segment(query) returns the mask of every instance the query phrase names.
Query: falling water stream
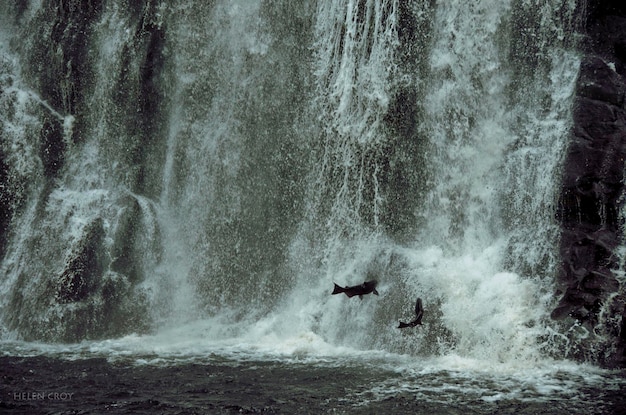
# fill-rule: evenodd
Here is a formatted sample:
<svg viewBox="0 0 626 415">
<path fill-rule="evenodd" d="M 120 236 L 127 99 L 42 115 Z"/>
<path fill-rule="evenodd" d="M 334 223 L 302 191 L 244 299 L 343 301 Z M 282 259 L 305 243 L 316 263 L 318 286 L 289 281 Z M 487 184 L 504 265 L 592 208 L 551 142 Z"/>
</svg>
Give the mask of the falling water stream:
<svg viewBox="0 0 626 415">
<path fill-rule="evenodd" d="M 571 112 L 580 59 L 575 34 L 580 12 L 575 1 L 490 0 L 472 1 L 329 0 L 299 2 L 250 0 L 110 2 L 32 1 L 0 6 L 0 142 L 3 210 L 0 275 L 0 333 L 4 363 L 42 356 L 70 373 L 75 362 L 105 359 L 97 368 L 123 380 L 178 367 L 193 374 L 201 365 L 267 378 L 278 370 L 298 379 L 317 372 L 315 380 L 301 381 L 322 396 L 302 404 L 313 412 L 430 408 L 436 413 L 453 413 L 464 405 L 480 413 L 529 405 L 534 413 L 611 413 L 624 386 L 618 373 L 568 360 L 579 329 L 551 321 L 558 261 L 559 228 L 555 216 L 562 166 L 572 123 Z M 276 409 L 303 390 L 274 380 L 275 397 L 256 407 L 193 398 L 195 410 Z M 354 285 L 376 278 L 379 296 L 330 296 L 333 284 Z M 411 320 L 416 297 L 424 300 L 423 326 L 399 331 L 398 320 Z M 0 403 L 20 408 L 22 385 L 4 385 Z M 208 376 L 211 387 L 228 394 L 227 381 L 240 386 L 245 378 Z M 129 412 L 134 398 L 122 394 L 98 398 Z M 66 408 L 103 409 L 81 395 Z M 185 407 L 175 398 L 161 397 L 165 413 Z M 241 403 L 259 397 L 246 389 L 240 392 Z M 142 403 L 157 392 L 144 390 Z M 348 379 L 342 388 L 333 374 Z M 328 389 L 315 383 L 327 377 Z"/>
</svg>

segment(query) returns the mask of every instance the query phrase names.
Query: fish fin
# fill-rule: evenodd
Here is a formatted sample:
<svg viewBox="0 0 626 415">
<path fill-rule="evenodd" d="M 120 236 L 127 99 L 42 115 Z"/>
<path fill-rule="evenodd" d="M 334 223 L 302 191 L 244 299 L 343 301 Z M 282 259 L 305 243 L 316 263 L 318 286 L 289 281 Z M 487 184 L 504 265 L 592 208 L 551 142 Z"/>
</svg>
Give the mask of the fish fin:
<svg viewBox="0 0 626 415">
<path fill-rule="evenodd" d="M 405 328 L 410 326 L 410 325 L 401 321 L 400 320 L 398 328 Z"/>
<path fill-rule="evenodd" d="M 378 292 L 375 288 L 373 291 L 373 294 L 378 295 L 380 294 Z"/>
</svg>

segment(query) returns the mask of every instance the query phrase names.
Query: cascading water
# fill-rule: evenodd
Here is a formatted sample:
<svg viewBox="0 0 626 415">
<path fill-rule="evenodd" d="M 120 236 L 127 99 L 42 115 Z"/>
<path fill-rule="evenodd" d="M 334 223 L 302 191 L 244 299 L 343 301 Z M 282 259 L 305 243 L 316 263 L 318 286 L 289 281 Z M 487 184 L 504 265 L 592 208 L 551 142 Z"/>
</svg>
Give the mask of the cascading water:
<svg viewBox="0 0 626 415">
<path fill-rule="evenodd" d="M 110 1 L 91 2 L 37 1 L 1 6 L 0 114 L 1 204 L 0 333 L 5 341 L 89 342 L 91 349 L 207 352 L 220 347 L 302 355 L 350 355 L 368 351 L 424 358 L 456 356 L 488 364 L 522 365 L 551 357 L 567 357 L 568 339 L 549 317 L 555 305 L 554 284 L 558 266 L 559 228 L 555 218 L 561 171 L 572 124 L 571 110 L 579 64 L 575 38 L 578 11 L 576 1 L 455 1 L 346 0 L 299 2 L 237 0 L 229 1 Z M 377 278 L 379 295 L 360 299 L 329 295 L 334 284 L 353 285 Z M 416 297 L 424 299 L 424 326 L 399 332 L 398 320 L 410 320 Z"/>
<path fill-rule="evenodd" d="M 541 352 L 540 338 L 553 330 L 546 326 L 557 260 L 558 228 L 553 216 L 560 167 L 570 128 L 569 114 L 579 58 L 568 47 L 564 33 L 575 24 L 575 3 L 546 5 L 539 15 L 531 2 L 441 3 L 438 7 L 413 5 L 401 11 L 429 34 L 416 41 L 399 27 L 400 4 L 393 2 L 347 2 L 321 5 L 318 10 L 318 35 L 316 107 L 323 121 L 320 146 L 309 198 L 309 213 L 292 248 L 301 277 L 298 288 L 292 313 L 311 316 L 313 330 L 332 342 L 422 354 L 456 352 L 467 356 L 505 360 L 537 357 Z M 382 285 L 380 301 L 342 302 L 326 295 L 333 281 L 351 284 L 377 277 Z M 399 317 L 410 315 L 416 296 L 424 298 L 431 322 L 414 336 L 399 336 L 394 324 Z M 515 30 L 515 18 L 531 21 L 540 43 L 529 47 Z M 423 63 L 410 65 L 402 61 L 409 38 Z M 534 68 L 521 71 L 517 65 L 523 60 L 534 61 Z M 409 238 L 397 229 L 398 221 L 413 232 Z M 409 130 L 402 124 L 414 122 L 417 127 Z"/>
<path fill-rule="evenodd" d="M 496 356 L 500 359 L 528 357 L 536 353 L 537 338 L 545 328 L 543 318 L 549 304 L 556 264 L 557 227 L 553 217 L 559 169 L 569 132 L 569 111 L 578 62 L 574 53 L 567 51 L 563 42 L 548 43 L 520 50 L 512 19 L 524 17 L 535 24 L 537 37 L 545 38 L 572 25 L 575 4 L 564 5 L 560 2 L 543 6 L 559 12 L 560 20 L 535 16 L 532 3 L 482 2 L 478 4 L 442 4 L 435 13 L 433 25 L 433 46 L 430 56 L 430 71 L 425 84 L 424 118 L 420 132 L 428 141 L 427 151 L 432 155 L 427 162 L 432 183 L 421 212 L 425 225 L 420 231 L 419 244 L 430 247 L 428 253 L 417 254 L 417 268 L 409 279 L 419 292 L 436 293 L 433 300 L 441 306 L 443 327 L 448 331 L 449 347 L 477 357 Z M 519 60 L 537 58 L 532 78 L 516 68 Z"/>
<path fill-rule="evenodd" d="M 385 402 L 396 393 L 417 393 L 428 402 L 456 401 L 459 389 L 486 402 L 514 399 L 541 401 L 556 389 L 567 403 L 570 389 L 603 388 L 605 375 L 557 359 L 568 358 L 578 327 L 550 321 L 559 262 L 559 226 L 555 218 L 562 169 L 572 126 L 572 108 L 579 65 L 575 28 L 582 13 L 575 1 L 498 0 L 464 1 L 337 0 L 301 2 L 248 0 L 214 1 L 104 1 L 84 2 L 49 0 L 0 5 L 0 207 L 0 333 L 5 354 L 50 353 L 117 358 L 136 356 L 134 364 L 168 365 L 196 359 L 273 360 L 306 362 L 303 371 L 345 366 L 363 384 L 332 400 Z M 376 278 L 380 295 L 358 298 L 330 295 L 334 284 L 353 285 Z M 416 297 L 424 299 L 424 326 L 399 331 L 398 320 L 411 320 Z"/>
</svg>

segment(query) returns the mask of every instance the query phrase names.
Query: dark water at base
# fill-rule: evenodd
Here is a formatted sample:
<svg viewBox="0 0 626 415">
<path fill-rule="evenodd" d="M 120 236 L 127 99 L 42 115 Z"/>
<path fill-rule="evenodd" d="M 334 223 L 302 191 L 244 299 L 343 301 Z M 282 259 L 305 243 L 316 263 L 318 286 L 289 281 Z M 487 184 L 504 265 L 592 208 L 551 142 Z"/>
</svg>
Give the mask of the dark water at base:
<svg viewBox="0 0 626 415">
<path fill-rule="evenodd" d="M 573 397 L 561 391 L 545 395 L 540 399 L 503 399 L 492 401 L 484 400 L 475 392 L 482 389 L 487 396 L 499 387 L 486 379 L 474 379 L 473 391 L 465 391 L 462 384 L 456 384 L 453 374 L 442 372 L 419 379 L 414 389 L 382 394 L 375 392 L 386 385 L 401 385 L 405 375 L 398 371 L 376 368 L 366 365 L 332 365 L 269 361 L 238 361 L 219 357 L 211 358 L 207 362 L 139 365 L 121 361 L 111 362 L 103 358 L 70 360 L 53 357 L 26 357 L 0 356 L 1 377 L 0 394 L 0 412 L 27 414 L 87 414 L 96 413 L 175 414 L 293 413 L 388 414 L 623 414 L 626 409 L 626 387 L 621 380 L 609 388 L 578 388 Z"/>
</svg>

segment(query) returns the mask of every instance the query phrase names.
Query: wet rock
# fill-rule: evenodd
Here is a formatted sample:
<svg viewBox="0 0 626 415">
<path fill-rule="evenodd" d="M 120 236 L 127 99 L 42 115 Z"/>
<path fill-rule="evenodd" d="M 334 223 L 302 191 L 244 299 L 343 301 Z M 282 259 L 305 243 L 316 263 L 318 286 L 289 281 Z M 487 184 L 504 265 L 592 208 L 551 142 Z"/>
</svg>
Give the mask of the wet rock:
<svg viewBox="0 0 626 415">
<path fill-rule="evenodd" d="M 94 290 L 100 277 L 103 273 L 105 265 L 105 250 L 103 246 L 105 234 L 102 218 L 97 218 L 85 227 L 82 238 L 66 263 L 66 267 L 58 280 L 57 300 L 62 303 L 74 302 L 83 300 L 89 296 Z"/>
<path fill-rule="evenodd" d="M 49 115 L 45 115 L 40 137 L 41 148 L 40 149 L 40 156 L 43 163 L 45 176 L 48 178 L 55 178 L 63 165 L 65 148 L 64 137 L 64 127 L 59 119 Z"/>
<path fill-rule="evenodd" d="M 83 98 L 83 92 L 86 85 L 90 82 L 91 72 L 89 57 L 89 39 L 92 32 L 92 26 L 97 20 L 102 10 L 101 2 L 52 2 L 44 12 L 37 18 L 41 20 L 39 28 L 43 30 L 49 30 L 50 35 L 43 37 L 33 49 L 31 70 L 37 74 L 40 81 L 44 99 L 59 112 L 70 112 L 79 106 Z"/>
<path fill-rule="evenodd" d="M 141 218 L 142 213 L 141 207 L 136 199 L 128 196 L 125 202 L 125 206 L 121 211 L 118 223 L 111 254 L 113 259 L 111 266 L 112 270 L 128 276 L 131 280 L 136 281 L 141 279 L 141 270 L 140 263 L 137 259 L 137 254 L 134 243 L 140 230 Z"/>
<path fill-rule="evenodd" d="M 580 70 L 580 75 L 577 84 L 577 95 L 583 97 L 608 103 L 614 105 L 621 106 L 624 102 L 625 86 L 622 78 L 614 69 L 614 63 L 609 63 L 597 56 L 591 56 L 583 59 Z"/>
<path fill-rule="evenodd" d="M 618 327 L 609 327 L 621 319 L 606 315 L 615 308 L 615 301 L 624 303 L 620 296 L 615 295 L 621 288 L 615 273 L 619 266 L 617 248 L 623 244 L 622 216 L 624 194 L 624 163 L 626 159 L 626 111 L 624 107 L 626 92 L 626 43 L 626 9 L 615 2 L 604 2 L 589 7 L 586 31 L 587 36 L 583 44 L 584 54 L 577 83 L 571 144 L 566 155 L 562 186 L 557 214 L 562 230 L 560 253 L 562 264 L 558 280 L 560 303 L 551 315 L 555 319 L 573 318 L 592 329 L 601 323 L 607 332 L 620 332 Z M 623 345 L 625 336 L 619 335 L 615 341 Z"/>
<path fill-rule="evenodd" d="M 15 197 L 11 192 L 3 191 L 0 194 L 0 257 L 4 257 L 5 248 L 8 238 L 7 232 L 8 232 L 10 223 L 15 210 Z M 0 150 L 0 188 L 5 189 L 9 188 L 10 172 L 9 167 L 5 162 L 5 155 L 1 147 Z"/>
</svg>

